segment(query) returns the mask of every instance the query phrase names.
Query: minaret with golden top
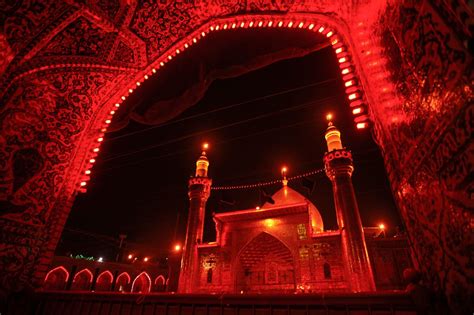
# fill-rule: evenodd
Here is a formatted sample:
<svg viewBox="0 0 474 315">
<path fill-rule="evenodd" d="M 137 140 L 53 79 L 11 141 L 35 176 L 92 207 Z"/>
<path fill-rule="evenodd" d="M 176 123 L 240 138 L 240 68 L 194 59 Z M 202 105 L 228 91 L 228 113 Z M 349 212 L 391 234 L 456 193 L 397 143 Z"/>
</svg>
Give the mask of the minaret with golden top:
<svg viewBox="0 0 474 315">
<path fill-rule="evenodd" d="M 366 292 L 375 291 L 375 285 L 361 221 L 358 206 L 351 179 L 352 173 L 354 169 L 352 156 L 351 152 L 343 147 L 341 140 L 341 133 L 332 123 L 332 116 L 328 115 L 328 127 L 325 134 L 328 150 L 324 157 L 324 161 L 326 174 L 332 183 L 333 193 L 335 203 L 336 215 L 339 228 L 341 232 L 342 252 L 345 265 L 347 281 L 352 292 Z"/>
<path fill-rule="evenodd" d="M 179 280 L 178 292 L 183 293 L 190 293 L 195 292 L 195 288 L 198 282 L 199 270 L 198 244 L 202 243 L 205 215 L 205 208 L 207 200 L 210 194 L 210 188 L 212 184 L 212 179 L 208 178 L 208 171 L 209 163 L 206 152 L 209 144 L 205 143 L 202 148 L 202 153 L 196 163 L 196 168 L 195 175 L 189 179 L 188 185 L 189 207 L 186 237 L 181 264 L 181 270 Z"/>
</svg>

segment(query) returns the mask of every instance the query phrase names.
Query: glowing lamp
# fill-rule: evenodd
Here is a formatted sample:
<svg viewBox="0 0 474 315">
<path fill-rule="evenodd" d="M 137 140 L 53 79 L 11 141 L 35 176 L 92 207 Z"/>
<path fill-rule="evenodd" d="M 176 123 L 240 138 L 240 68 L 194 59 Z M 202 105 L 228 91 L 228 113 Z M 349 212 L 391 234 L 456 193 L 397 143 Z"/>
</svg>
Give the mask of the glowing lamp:
<svg viewBox="0 0 474 315">
<path fill-rule="evenodd" d="M 260 210 L 260 207 L 258 206 L 257 205 L 256 210 Z"/>
<path fill-rule="evenodd" d="M 283 174 L 286 174 L 288 169 L 287 168 L 286 166 L 283 166 L 281 170 L 282 175 Z"/>
<path fill-rule="evenodd" d="M 91 174 L 91 170 L 87 170 L 84 172 L 86 175 L 90 175 Z"/>
<path fill-rule="evenodd" d="M 268 27 L 270 27 L 274 24 L 273 23 L 271 20 L 268 24 Z"/>
<path fill-rule="evenodd" d="M 352 93 L 348 95 L 348 99 L 351 100 L 355 100 L 355 99 L 360 97 L 359 93 Z"/>
<path fill-rule="evenodd" d="M 110 124 L 112 122 L 110 121 L 112 120 L 109 119 L 105 120 L 106 125 L 107 124 Z"/>
<path fill-rule="evenodd" d="M 165 65 L 164 62 L 160 62 L 160 66 L 164 67 L 163 66 Z M 187 45 L 188 44 L 185 44 L 185 48 Z"/>
<path fill-rule="evenodd" d="M 327 38 L 331 37 L 334 33 L 331 31 L 330 31 L 326 34 L 326 37 L 329 37 Z"/>
<path fill-rule="evenodd" d="M 233 30 L 236 26 L 236 23 L 233 23 L 232 26 Z"/>
<path fill-rule="evenodd" d="M 144 262 L 148 262 L 149 258 L 147 257 L 146 256 L 143 260 Z"/>
<path fill-rule="evenodd" d="M 253 21 L 249 23 L 249 27 L 253 27 L 254 22 Z"/>
<path fill-rule="evenodd" d="M 281 20 L 278 24 L 278 27 L 280 27 L 284 24 L 283 23 Z"/>
<path fill-rule="evenodd" d="M 128 258 L 130 261 L 133 257 L 133 255 L 131 254 L 130 255 L 129 253 Z"/>
<path fill-rule="evenodd" d="M 312 30 L 314 28 L 314 24 L 313 23 L 309 25 L 308 28 L 310 30 Z"/>
<path fill-rule="evenodd" d="M 98 262 L 103 262 L 103 257 L 99 257 L 98 260 Z"/>
<path fill-rule="evenodd" d="M 80 183 L 80 187 L 81 186 L 83 187 L 87 185 L 87 182 L 83 181 Z"/>
<path fill-rule="evenodd" d="M 121 96 L 121 99 L 124 100 L 127 98 L 125 96 Z"/>
<path fill-rule="evenodd" d="M 243 27 L 245 26 L 245 22 L 241 22 L 240 27 L 244 28 Z"/>
<path fill-rule="evenodd" d="M 94 163 L 97 161 L 94 159 L 90 159 L 89 161 L 90 163 Z"/>
<path fill-rule="evenodd" d="M 99 152 L 99 148 L 97 147 L 93 149 L 93 152 Z"/>
<path fill-rule="evenodd" d="M 293 23 L 294 22 L 290 21 L 287 26 L 289 28 L 291 28 L 293 25 Z"/>
<path fill-rule="evenodd" d="M 265 226 L 269 227 L 273 227 L 275 224 L 275 220 L 273 219 L 265 219 L 264 222 Z"/>
<path fill-rule="evenodd" d="M 148 75 L 144 75 L 144 79 L 147 80 L 149 78 Z"/>
<path fill-rule="evenodd" d="M 172 60 L 172 55 L 168 55 L 168 59 L 171 60 Z"/>
<path fill-rule="evenodd" d="M 351 70 L 349 67 L 347 68 L 342 69 L 341 74 L 344 75 L 348 74 L 352 71 Z"/>
<path fill-rule="evenodd" d="M 98 142 L 102 142 L 103 141 L 103 137 L 99 137 L 97 140 Z"/>
<path fill-rule="evenodd" d="M 114 115 L 116 113 L 115 110 L 111 110 L 109 114 L 112 115 Z"/>
<path fill-rule="evenodd" d="M 333 119 L 333 115 L 330 113 L 329 112 L 326 116 L 326 120 L 329 121 L 331 121 Z"/>
<path fill-rule="evenodd" d="M 153 73 L 156 73 L 156 69 L 154 67 L 152 70 Z"/>
<path fill-rule="evenodd" d="M 355 84 L 355 80 L 349 80 L 345 82 L 345 87 L 349 87 L 354 85 Z"/>
<path fill-rule="evenodd" d="M 133 89 L 129 89 L 129 93 L 133 93 Z"/>
<path fill-rule="evenodd" d="M 357 123 L 356 128 L 359 129 L 365 129 L 367 127 L 367 123 L 365 122 L 360 122 L 362 123 Z"/>
<path fill-rule="evenodd" d="M 345 57 L 341 57 L 343 58 L 340 58 L 339 57 L 338 62 L 341 63 L 347 62 L 347 58 Z"/>
<path fill-rule="evenodd" d="M 360 107 L 356 107 L 358 108 L 354 108 L 352 112 L 354 115 L 360 114 L 362 112 L 362 108 Z"/>
<path fill-rule="evenodd" d="M 264 24 L 263 23 L 261 20 L 258 24 L 259 28 L 260 27 Z"/>
<path fill-rule="evenodd" d="M 178 252 L 181 250 L 181 245 L 180 244 L 176 244 L 174 247 L 174 249 L 177 253 Z"/>
<path fill-rule="evenodd" d="M 379 223 L 379 227 L 381 230 L 385 230 L 385 226 L 382 222 L 380 225 Z"/>
<path fill-rule="evenodd" d="M 322 25 L 318 30 L 318 32 L 322 33 L 325 29 Z"/>
<path fill-rule="evenodd" d="M 209 144 L 207 143 L 203 143 L 202 148 L 203 150 L 207 150 L 209 148 Z"/>
<path fill-rule="evenodd" d="M 178 49 L 176 49 L 176 54 L 179 54 L 180 52 L 180 50 Z"/>
<path fill-rule="evenodd" d="M 203 32 L 201 33 L 202 37 L 205 37 L 207 35 L 205 34 L 207 33 Z"/>
<path fill-rule="evenodd" d="M 298 26 L 300 28 L 302 28 L 304 24 L 303 22 L 300 22 Z"/>
<path fill-rule="evenodd" d="M 196 43 L 197 41 L 197 39 L 195 38 L 193 38 L 193 43 Z M 217 27 L 216 28 L 217 30 Z"/>
<path fill-rule="evenodd" d="M 224 24 L 223 28 L 224 30 L 227 29 L 227 24 Z"/>
</svg>

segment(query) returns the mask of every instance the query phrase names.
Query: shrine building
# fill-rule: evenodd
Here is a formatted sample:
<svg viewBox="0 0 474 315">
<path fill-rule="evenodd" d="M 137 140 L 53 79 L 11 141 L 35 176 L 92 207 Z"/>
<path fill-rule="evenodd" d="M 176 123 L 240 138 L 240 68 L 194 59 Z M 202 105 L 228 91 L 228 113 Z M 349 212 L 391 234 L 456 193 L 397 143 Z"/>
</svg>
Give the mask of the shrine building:
<svg viewBox="0 0 474 315">
<path fill-rule="evenodd" d="M 283 175 L 282 186 L 272 197 L 274 204 L 267 202 L 261 207 L 250 209 L 213 214 L 216 231 L 216 241 L 207 243 L 202 243 L 206 200 L 210 195 L 212 180 L 208 176 L 209 161 L 205 149 L 196 164 L 196 173 L 189 181 L 189 194 L 190 204 L 186 237 L 181 266 L 178 293 L 240 293 L 357 292 L 403 289 L 402 274 L 404 269 L 412 266 L 407 239 L 403 236 L 384 238 L 377 237 L 381 232 L 379 228 L 366 228 L 362 226 L 351 177 L 354 167 L 351 152 L 343 147 L 339 130 L 330 122 L 325 134 L 328 150 L 324 157 L 325 171 L 332 183 L 338 230 L 325 230 L 323 221 L 317 206 L 295 190 L 289 187 L 285 172 Z"/>
</svg>

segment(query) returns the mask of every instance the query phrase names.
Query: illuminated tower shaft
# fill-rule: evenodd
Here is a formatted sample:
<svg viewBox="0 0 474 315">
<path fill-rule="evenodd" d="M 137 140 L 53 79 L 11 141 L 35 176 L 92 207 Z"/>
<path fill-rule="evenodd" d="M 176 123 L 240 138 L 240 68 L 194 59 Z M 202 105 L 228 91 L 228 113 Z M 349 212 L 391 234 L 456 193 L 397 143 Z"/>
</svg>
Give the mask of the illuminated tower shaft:
<svg viewBox="0 0 474 315">
<path fill-rule="evenodd" d="M 183 293 L 191 293 L 195 292 L 196 284 L 198 280 L 199 270 L 198 244 L 202 242 L 204 226 L 205 212 L 205 208 L 207 200 L 210 194 L 210 187 L 212 183 L 211 179 L 207 177 L 207 173 L 209 162 L 204 151 L 196 164 L 196 172 L 195 176 L 189 179 L 188 191 L 189 201 L 189 210 L 185 244 L 184 244 L 179 281 L 178 292 Z"/>
<path fill-rule="evenodd" d="M 346 270 L 348 284 L 352 292 L 375 291 L 375 285 L 366 244 L 358 207 L 351 179 L 352 173 L 354 169 L 353 164 L 352 155 L 350 151 L 343 148 L 340 138 L 340 132 L 330 123 L 325 135 L 328 147 L 328 152 L 324 155 L 324 160 L 326 173 L 332 183 L 336 214 L 338 225 L 341 232 L 342 251 Z"/>
</svg>

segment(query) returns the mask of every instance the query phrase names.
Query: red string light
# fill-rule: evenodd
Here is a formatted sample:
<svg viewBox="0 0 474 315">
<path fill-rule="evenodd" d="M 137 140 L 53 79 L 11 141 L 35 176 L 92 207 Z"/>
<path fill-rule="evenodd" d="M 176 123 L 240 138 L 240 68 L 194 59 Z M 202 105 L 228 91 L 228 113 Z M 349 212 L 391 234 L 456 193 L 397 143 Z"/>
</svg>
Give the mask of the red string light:
<svg viewBox="0 0 474 315">
<path fill-rule="evenodd" d="M 211 190 L 232 190 L 249 189 L 262 187 L 267 186 L 269 186 L 280 183 L 284 180 L 280 179 L 276 179 L 278 180 L 273 180 L 265 182 L 261 182 L 257 183 L 240 185 L 218 186 L 213 186 L 212 185 Z M 326 169 L 323 169 L 325 168 L 315 170 L 302 174 L 286 178 L 289 182 L 290 181 L 317 174 L 322 172 Z"/>
</svg>

